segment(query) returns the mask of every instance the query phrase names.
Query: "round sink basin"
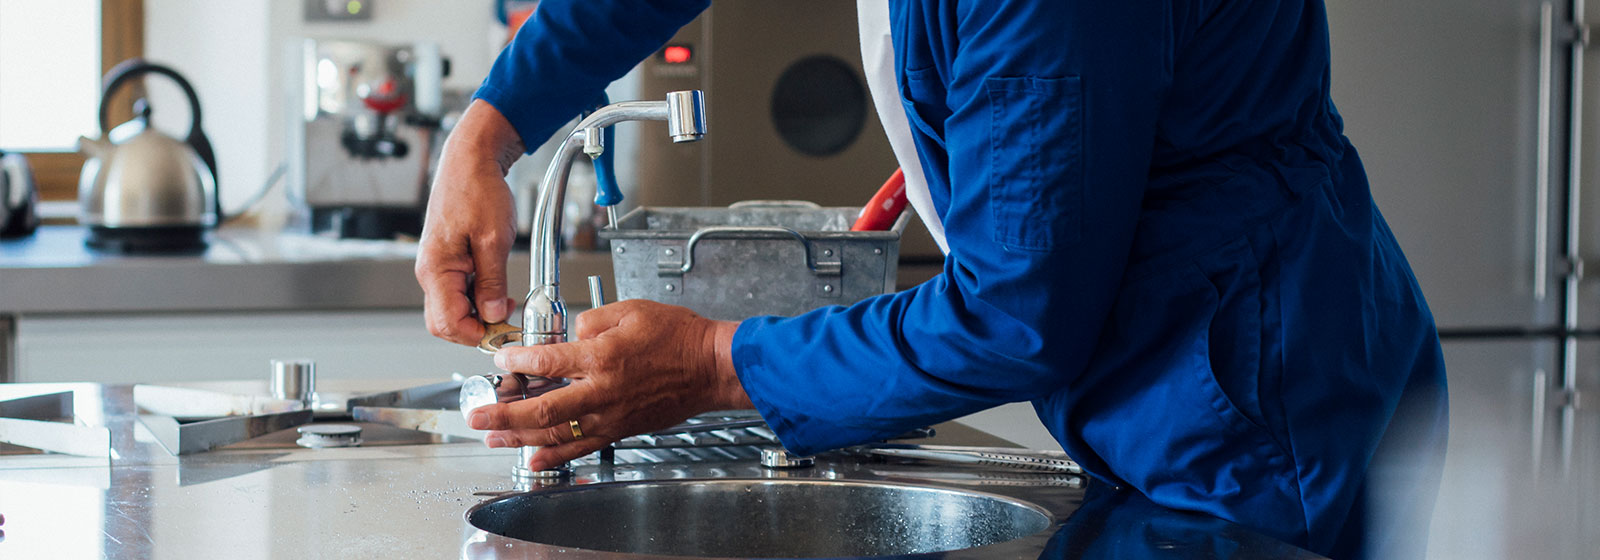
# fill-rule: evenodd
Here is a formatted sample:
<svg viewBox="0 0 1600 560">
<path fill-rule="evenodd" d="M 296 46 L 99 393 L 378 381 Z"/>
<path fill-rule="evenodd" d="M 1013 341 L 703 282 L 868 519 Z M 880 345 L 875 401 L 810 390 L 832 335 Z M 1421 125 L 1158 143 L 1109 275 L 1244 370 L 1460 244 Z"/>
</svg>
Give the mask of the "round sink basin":
<svg viewBox="0 0 1600 560">
<path fill-rule="evenodd" d="M 992 494 L 888 483 L 799 479 L 714 479 L 653 481 L 596 484 L 507 496 L 478 505 L 467 512 L 467 521 L 479 529 L 502 536 L 549 545 L 606 552 L 657 555 L 754 558 L 823 558 L 889 556 L 941 552 L 991 545 L 1032 535 L 1050 528 L 1053 517 L 1039 506 Z"/>
</svg>

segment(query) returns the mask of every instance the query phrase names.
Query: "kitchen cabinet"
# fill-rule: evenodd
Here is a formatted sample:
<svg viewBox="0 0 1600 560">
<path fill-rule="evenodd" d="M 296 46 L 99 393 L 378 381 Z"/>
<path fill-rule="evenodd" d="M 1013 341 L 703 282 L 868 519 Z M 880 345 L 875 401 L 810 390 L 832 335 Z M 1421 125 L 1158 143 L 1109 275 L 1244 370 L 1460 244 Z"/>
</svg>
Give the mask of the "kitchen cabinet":
<svg viewBox="0 0 1600 560">
<path fill-rule="evenodd" d="M 31 237 L 0 242 L 0 344 L 0 381 L 151 382 L 208 379 L 266 379 L 268 359 L 307 358 L 318 360 L 322 376 L 366 378 L 396 375 L 429 376 L 493 368 L 478 352 L 430 338 L 421 319 L 422 294 L 413 275 L 416 244 L 382 241 L 344 241 L 301 234 L 228 229 L 212 233 L 210 247 L 204 253 L 175 255 L 121 255 L 91 251 L 84 246 L 84 228 L 49 225 Z M 610 267 L 606 254 L 573 254 L 568 270 L 592 275 Z M 509 262 L 513 294 L 526 289 L 525 254 L 518 253 Z"/>
<path fill-rule="evenodd" d="M 1365 0 L 1328 3 L 1332 35 L 1334 100 L 1345 119 L 1346 131 L 1364 160 L 1375 197 L 1407 255 L 1440 326 L 1450 382 L 1451 427 L 1443 483 L 1431 530 L 1431 558 L 1589 557 L 1600 543 L 1589 529 L 1600 524 L 1595 511 L 1600 435 L 1580 396 L 1600 372 L 1600 346 L 1591 341 L 1600 325 L 1600 292 L 1582 277 L 1583 260 L 1600 245 L 1593 219 L 1600 211 L 1591 146 L 1600 146 L 1594 117 L 1600 114 L 1600 87 L 1582 23 L 1594 20 L 1581 1 L 1431 0 L 1408 2 Z"/>
</svg>

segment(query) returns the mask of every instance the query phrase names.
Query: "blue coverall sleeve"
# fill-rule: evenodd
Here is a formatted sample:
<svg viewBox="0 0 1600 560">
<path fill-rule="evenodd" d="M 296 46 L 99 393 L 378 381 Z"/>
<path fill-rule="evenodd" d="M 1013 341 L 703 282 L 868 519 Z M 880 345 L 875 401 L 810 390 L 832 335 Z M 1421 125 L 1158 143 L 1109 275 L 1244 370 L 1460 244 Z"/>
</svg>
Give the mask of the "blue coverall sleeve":
<svg viewBox="0 0 1600 560">
<path fill-rule="evenodd" d="M 941 275 L 910 290 L 869 299 L 848 307 L 823 308 L 794 318 L 753 318 L 741 323 L 733 342 L 733 357 L 744 389 L 790 450 L 804 454 L 883 438 L 1008 402 L 1038 399 L 1072 382 L 1091 357 L 1124 272 L 1147 179 L 1161 94 L 1170 73 L 1166 12 L 1161 2 L 963 2 L 951 15 L 923 2 L 891 2 L 901 90 L 936 206 L 944 219 L 950 250 Z"/>
<path fill-rule="evenodd" d="M 679 28 L 691 21 L 709 5 L 709 0 L 544 0 L 518 32 L 512 43 L 499 54 L 488 76 L 473 96 L 494 106 L 516 128 L 528 153 L 538 148 L 561 125 L 590 107 L 605 88 L 667 42 Z"/>
</svg>

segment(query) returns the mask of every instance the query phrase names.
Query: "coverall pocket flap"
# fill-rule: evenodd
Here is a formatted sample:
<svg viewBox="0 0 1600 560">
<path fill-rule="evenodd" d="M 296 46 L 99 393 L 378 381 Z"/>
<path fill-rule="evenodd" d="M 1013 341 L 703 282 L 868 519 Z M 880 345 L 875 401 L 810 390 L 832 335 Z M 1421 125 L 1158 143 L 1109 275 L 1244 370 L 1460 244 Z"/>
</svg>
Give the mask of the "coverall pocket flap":
<svg viewBox="0 0 1600 560">
<path fill-rule="evenodd" d="M 905 72 L 901 84 L 901 100 L 905 108 L 911 125 L 920 130 L 939 146 L 945 147 L 945 121 L 952 115 L 946 100 L 946 88 L 933 67 L 918 69 L 910 69 Z"/>
<path fill-rule="evenodd" d="M 1046 251 L 1075 244 L 1082 239 L 1083 169 L 1083 97 L 1080 77 L 1070 76 L 1061 78 L 1021 77 L 992 77 L 985 80 L 985 87 L 990 107 L 990 166 L 988 183 L 994 223 L 994 240 L 1010 250 Z"/>
</svg>

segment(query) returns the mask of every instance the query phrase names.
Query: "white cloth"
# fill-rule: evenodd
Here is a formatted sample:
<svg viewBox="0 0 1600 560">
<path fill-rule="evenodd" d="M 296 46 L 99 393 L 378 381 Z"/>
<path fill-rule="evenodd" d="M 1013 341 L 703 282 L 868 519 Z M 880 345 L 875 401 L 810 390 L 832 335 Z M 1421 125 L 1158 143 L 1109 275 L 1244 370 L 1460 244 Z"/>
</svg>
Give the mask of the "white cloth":
<svg viewBox="0 0 1600 560">
<path fill-rule="evenodd" d="M 894 64 L 894 54 L 887 0 L 858 0 L 859 30 L 863 64 L 869 90 L 893 151 L 905 176 L 907 199 L 924 223 L 942 252 L 948 254 L 943 225 L 933 206 L 929 189 L 914 143 L 910 126 L 898 89 Z"/>
</svg>

